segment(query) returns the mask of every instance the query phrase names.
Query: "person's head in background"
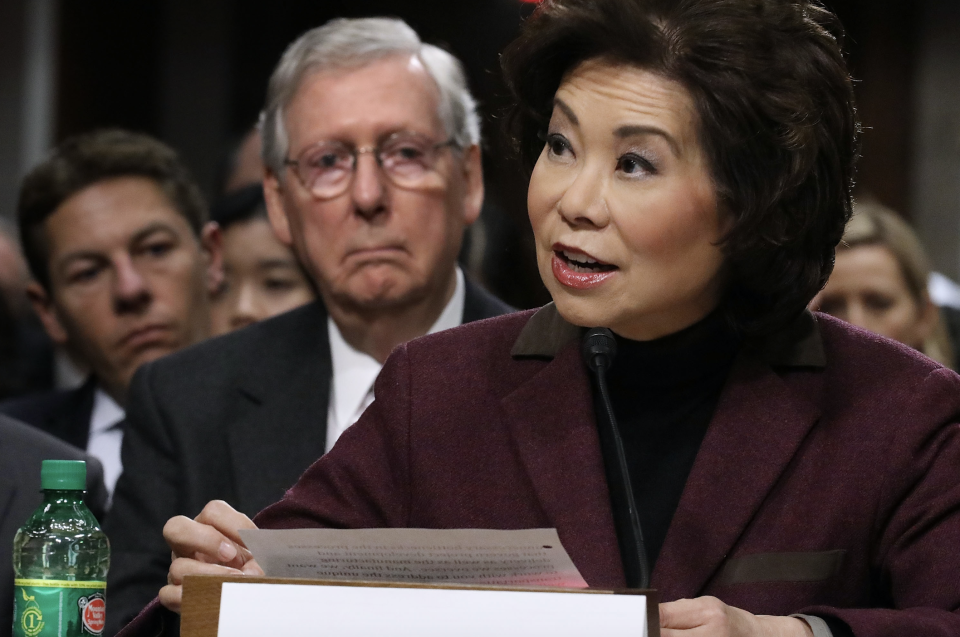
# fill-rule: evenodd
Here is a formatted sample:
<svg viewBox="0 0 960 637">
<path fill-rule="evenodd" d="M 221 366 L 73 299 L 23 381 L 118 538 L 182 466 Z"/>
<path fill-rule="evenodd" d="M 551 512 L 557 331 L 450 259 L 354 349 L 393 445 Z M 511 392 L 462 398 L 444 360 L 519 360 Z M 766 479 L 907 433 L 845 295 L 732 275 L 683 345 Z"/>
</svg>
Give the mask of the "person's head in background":
<svg viewBox="0 0 960 637">
<path fill-rule="evenodd" d="M 100 386 L 122 405 L 132 375 L 140 365 L 208 337 L 210 329 L 209 297 L 222 282 L 220 237 L 215 225 L 208 222 L 208 213 L 199 190 L 173 150 L 149 136 L 118 130 L 105 130 L 68 138 L 23 179 L 17 205 L 22 247 L 34 280 L 28 286 L 28 294 L 50 337 L 88 365 Z"/>
<path fill-rule="evenodd" d="M 397 344 L 426 333 L 456 291 L 456 262 L 466 227 L 477 219 L 484 196 L 479 141 L 479 118 L 460 63 L 449 53 L 423 42 L 409 26 L 397 19 L 369 18 L 353 20 L 334 20 L 303 35 L 287 49 L 271 77 L 261 121 L 267 210 L 278 238 L 294 249 L 316 286 L 329 313 L 348 343 L 382 361 Z"/>
<path fill-rule="evenodd" d="M 948 335 L 940 320 L 939 311 L 929 297 L 927 286 L 930 270 L 929 260 L 918 237 L 908 224 L 894 212 L 876 203 L 860 203 L 855 206 L 853 216 L 846 226 L 842 241 L 838 246 L 834 270 L 823 289 L 812 302 L 810 307 L 915 348 L 941 363 L 952 367 L 954 362 Z"/>
<path fill-rule="evenodd" d="M 253 184 L 262 184 L 265 170 L 262 158 L 262 147 L 261 138 L 258 126 L 252 126 L 238 142 L 221 168 L 221 174 L 219 191 L 221 196 L 229 194 Z"/>
<path fill-rule="evenodd" d="M 315 299 L 316 295 L 311 283 L 291 250 L 277 239 L 268 220 L 261 185 L 257 183 L 230 192 L 212 206 L 211 217 L 219 226 L 222 236 L 224 279 L 220 288 L 214 293 L 211 303 L 211 317 L 212 335 L 217 336 L 298 307 Z"/>
</svg>

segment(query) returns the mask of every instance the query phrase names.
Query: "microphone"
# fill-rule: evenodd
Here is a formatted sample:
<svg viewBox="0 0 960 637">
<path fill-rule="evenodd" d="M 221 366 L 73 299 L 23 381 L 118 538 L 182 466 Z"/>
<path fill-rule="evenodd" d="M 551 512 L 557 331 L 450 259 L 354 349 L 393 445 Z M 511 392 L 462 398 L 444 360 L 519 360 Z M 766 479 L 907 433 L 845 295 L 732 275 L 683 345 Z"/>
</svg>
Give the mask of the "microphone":
<svg viewBox="0 0 960 637">
<path fill-rule="evenodd" d="M 616 339 L 610 329 L 597 327 L 586 331 L 581 344 L 581 354 L 585 364 L 596 377 L 603 409 L 598 411 L 598 430 L 606 468 L 607 477 L 612 500 L 621 505 L 614 510 L 615 524 L 628 587 L 635 588 L 649 588 L 650 569 L 621 434 L 615 416 L 606 381 L 606 374 L 613 364 L 617 351 Z"/>
<path fill-rule="evenodd" d="M 584 336 L 581 347 L 582 356 L 589 369 L 595 373 L 601 370 L 605 372 L 609 370 L 617 353 L 616 341 L 612 332 L 607 328 L 591 328 Z"/>
</svg>

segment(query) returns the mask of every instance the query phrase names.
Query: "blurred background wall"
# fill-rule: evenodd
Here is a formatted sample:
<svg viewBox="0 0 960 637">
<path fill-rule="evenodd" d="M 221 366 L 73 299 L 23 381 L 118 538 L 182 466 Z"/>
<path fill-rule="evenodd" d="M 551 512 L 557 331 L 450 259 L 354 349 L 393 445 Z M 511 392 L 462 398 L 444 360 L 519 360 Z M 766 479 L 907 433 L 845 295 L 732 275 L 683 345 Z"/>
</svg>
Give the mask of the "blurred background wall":
<svg viewBox="0 0 960 637">
<path fill-rule="evenodd" d="M 214 195 L 227 151 L 256 120 L 268 76 L 284 47 L 300 33 L 332 17 L 387 14 L 406 18 L 427 40 L 447 47 L 464 60 L 486 119 L 488 201 L 499 215 L 490 286 L 515 305 L 531 305 L 544 299 L 530 254 L 525 209 L 525 180 L 512 162 L 505 160 L 496 117 L 507 101 L 498 73 L 497 53 L 509 42 L 532 5 L 515 0 L 326 0 L 313 2 L 229 0 L 4 0 L 0 2 L 0 215 L 11 217 L 19 179 L 50 145 L 68 135 L 104 126 L 121 126 L 154 134 L 179 150 L 208 194 Z M 901 212 L 918 226 L 940 271 L 960 279 L 960 0 L 825 0 L 845 23 L 849 57 L 857 85 L 860 114 L 865 128 L 857 191 L 859 197 L 873 197 Z"/>
</svg>

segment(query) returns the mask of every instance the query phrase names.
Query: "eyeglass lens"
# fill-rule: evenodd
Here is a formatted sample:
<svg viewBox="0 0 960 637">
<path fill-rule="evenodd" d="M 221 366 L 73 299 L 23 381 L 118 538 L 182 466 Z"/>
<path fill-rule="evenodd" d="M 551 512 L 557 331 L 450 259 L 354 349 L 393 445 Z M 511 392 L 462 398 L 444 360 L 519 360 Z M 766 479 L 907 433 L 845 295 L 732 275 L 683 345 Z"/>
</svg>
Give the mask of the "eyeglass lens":
<svg viewBox="0 0 960 637">
<path fill-rule="evenodd" d="M 439 148 L 445 144 L 436 144 L 427 138 L 417 134 L 398 134 L 389 138 L 373 149 L 356 149 L 344 143 L 333 141 L 322 142 L 308 148 L 302 153 L 295 166 L 302 183 L 316 195 L 322 197 L 331 197 L 340 194 L 350 181 L 359 154 L 370 152 L 374 153 L 376 160 L 390 179 L 400 186 L 415 187 L 421 185 L 434 168 Z"/>
</svg>

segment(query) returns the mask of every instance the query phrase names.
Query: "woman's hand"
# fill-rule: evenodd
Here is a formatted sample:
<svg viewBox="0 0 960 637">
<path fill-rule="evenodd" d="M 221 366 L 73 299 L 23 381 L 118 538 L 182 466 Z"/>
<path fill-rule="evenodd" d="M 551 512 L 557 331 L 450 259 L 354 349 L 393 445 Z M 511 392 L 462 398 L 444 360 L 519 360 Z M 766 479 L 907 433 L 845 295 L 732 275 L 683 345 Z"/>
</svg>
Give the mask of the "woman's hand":
<svg viewBox="0 0 960 637">
<path fill-rule="evenodd" d="M 661 632 L 661 637 L 813 637 L 813 632 L 807 623 L 797 618 L 753 615 L 745 611 L 725 604 L 715 597 L 700 597 L 695 599 L 686 599 L 660 604 L 659 608 Z"/>
<path fill-rule="evenodd" d="M 210 501 L 194 520 L 181 516 L 171 518 L 164 527 L 163 534 L 172 551 L 172 562 L 168 575 L 168 584 L 159 590 L 160 603 L 170 610 L 179 613 L 182 599 L 182 582 L 185 575 L 207 574 L 216 575 L 264 575 L 262 570 L 244 545 L 238 533 L 239 529 L 253 529 L 257 528 L 247 516 L 237 511 L 224 501 Z"/>
</svg>

